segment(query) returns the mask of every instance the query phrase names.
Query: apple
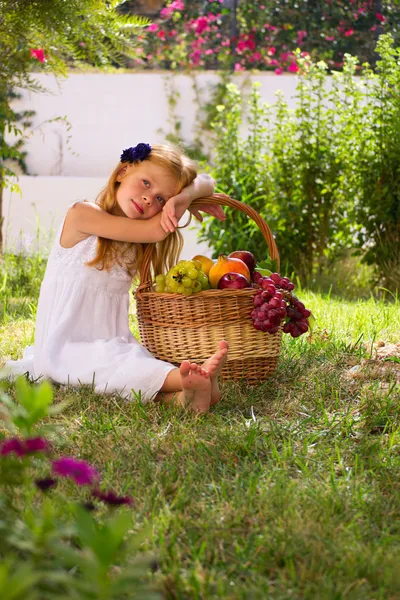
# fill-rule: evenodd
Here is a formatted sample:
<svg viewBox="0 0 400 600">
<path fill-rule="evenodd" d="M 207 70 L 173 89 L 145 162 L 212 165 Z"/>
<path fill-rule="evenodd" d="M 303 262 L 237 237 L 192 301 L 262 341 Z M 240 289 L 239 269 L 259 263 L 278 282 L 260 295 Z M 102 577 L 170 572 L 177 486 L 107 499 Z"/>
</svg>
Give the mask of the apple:
<svg viewBox="0 0 400 600">
<path fill-rule="evenodd" d="M 229 272 L 223 275 L 220 279 L 218 283 L 218 289 L 241 289 L 249 287 L 249 282 L 245 276 L 238 273 Z"/>
<path fill-rule="evenodd" d="M 236 258 L 241 260 L 246 264 L 249 269 L 250 273 L 252 274 L 255 268 L 256 264 L 256 260 L 254 256 L 251 252 L 243 250 L 244 251 L 235 251 L 230 254 L 229 253 L 229 258 Z"/>
</svg>

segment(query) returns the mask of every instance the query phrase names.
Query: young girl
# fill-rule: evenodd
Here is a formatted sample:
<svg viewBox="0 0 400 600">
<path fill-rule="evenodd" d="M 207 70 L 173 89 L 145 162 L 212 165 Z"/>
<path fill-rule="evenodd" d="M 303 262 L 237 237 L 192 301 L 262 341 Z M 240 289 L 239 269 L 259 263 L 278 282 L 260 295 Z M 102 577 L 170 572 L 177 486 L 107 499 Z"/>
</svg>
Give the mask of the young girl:
<svg viewBox="0 0 400 600">
<path fill-rule="evenodd" d="M 179 220 L 195 199 L 212 195 L 215 182 L 206 174 L 197 175 L 194 164 L 177 149 L 164 145 L 139 144 L 124 151 L 105 188 L 94 203 L 76 202 L 69 207 L 50 253 L 38 303 L 34 346 L 26 348 L 23 359 L 6 363 L 7 372 L 14 375 L 28 372 L 32 378 L 44 377 L 63 384 L 93 384 L 98 393 L 118 392 L 126 397 L 139 392 L 143 401 L 154 399 L 188 406 L 196 412 L 205 412 L 220 399 L 218 376 L 226 359 L 228 344 L 221 339 L 214 355 L 201 366 L 184 361 L 179 368 L 157 359 L 134 338 L 128 326 L 129 292 L 133 277 L 140 267 L 146 245 L 153 244 L 152 266 L 155 273 L 163 272 L 176 264 L 182 245 L 182 237 L 177 228 Z M 201 219 L 198 211 L 207 212 L 222 220 L 225 216 L 221 207 L 197 204 L 194 214 Z"/>
</svg>

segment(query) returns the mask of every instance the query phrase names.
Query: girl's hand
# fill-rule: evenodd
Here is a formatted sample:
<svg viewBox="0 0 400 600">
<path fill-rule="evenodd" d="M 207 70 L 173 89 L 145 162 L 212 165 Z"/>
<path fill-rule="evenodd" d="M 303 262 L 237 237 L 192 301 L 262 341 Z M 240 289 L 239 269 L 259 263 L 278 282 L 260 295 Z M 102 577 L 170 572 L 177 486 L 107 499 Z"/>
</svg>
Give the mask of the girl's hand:
<svg viewBox="0 0 400 600">
<path fill-rule="evenodd" d="M 160 221 L 161 226 L 166 233 L 173 232 L 178 226 L 179 220 L 187 209 L 189 208 L 191 201 L 190 196 L 183 189 L 179 194 L 169 199 L 163 207 L 162 209 L 161 222 Z"/>
<path fill-rule="evenodd" d="M 226 220 L 226 216 L 221 206 L 216 204 L 217 205 L 212 205 L 204 204 L 204 206 L 200 203 L 195 206 L 190 206 L 188 210 L 198 221 L 202 222 L 203 218 L 199 211 L 201 211 L 205 213 L 213 216 L 219 220 L 224 221 Z"/>
</svg>

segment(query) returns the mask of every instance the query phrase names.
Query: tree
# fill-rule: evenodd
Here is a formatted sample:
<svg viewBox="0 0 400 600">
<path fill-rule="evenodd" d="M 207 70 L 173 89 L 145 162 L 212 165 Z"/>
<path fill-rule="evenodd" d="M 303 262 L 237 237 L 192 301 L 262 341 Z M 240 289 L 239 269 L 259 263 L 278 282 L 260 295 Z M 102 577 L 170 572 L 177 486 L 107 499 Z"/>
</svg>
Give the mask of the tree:
<svg viewBox="0 0 400 600">
<path fill-rule="evenodd" d="M 137 34 L 148 21 L 141 17 L 121 14 L 121 6 L 125 3 L 119 0 L 31 0 L 0 0 L 0 198 L 0 252 L 2 247 L 2 191 L 13 171 L 6 163 L 6 159 L 21 160 L 21 151 L 18 146 L 6 144 L 5 136 L 7 132 L 12 132 L 18 136 L 21 132 L 10 104 L 11 90 L 16 87 L 40 91 L 46 91 L 34 80 L 34 71 L 38 70 L 59 75 L 65 75 L 69 67 L 88 64 L 101 68 L 119 65 L 123 56 L 136 57 Z"/>
</svg>

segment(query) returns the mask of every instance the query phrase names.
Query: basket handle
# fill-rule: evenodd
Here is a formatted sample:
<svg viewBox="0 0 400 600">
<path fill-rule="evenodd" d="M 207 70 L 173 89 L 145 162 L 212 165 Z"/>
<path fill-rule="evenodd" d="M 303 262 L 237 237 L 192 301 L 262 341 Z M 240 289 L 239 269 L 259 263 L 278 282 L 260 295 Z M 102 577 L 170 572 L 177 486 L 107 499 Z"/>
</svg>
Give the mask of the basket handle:
<svg viewBox="0 0 400 600">
<path fill-rule="evenodd" d="M 192 202 L 191 207 L 195 207 L 200 204 L 228 206 L 232 208 L 235 208 L 250 217 L 258 226 L 267 244 L 271 258 L 277 261 L 277 268 L 279 272 L 280 262 L 279 253 L 272 233 L 266 221 L 261 217 L 257 211 L 248 205 L 240 201 L 234 199 L 223 193 L 216 193 L 209 197 L 196 199 Z M 136 293 L 140 296 L 140 292 L 144 291 L 150 287 L 150 279 L 151 256 L 154 244 L 149 244 L 145 250 L 140 270 L 140 284 L 137 289 Z"/>
</svg>

